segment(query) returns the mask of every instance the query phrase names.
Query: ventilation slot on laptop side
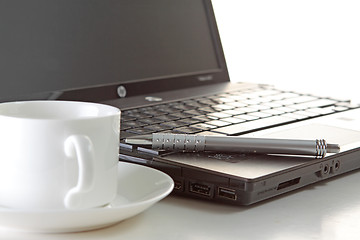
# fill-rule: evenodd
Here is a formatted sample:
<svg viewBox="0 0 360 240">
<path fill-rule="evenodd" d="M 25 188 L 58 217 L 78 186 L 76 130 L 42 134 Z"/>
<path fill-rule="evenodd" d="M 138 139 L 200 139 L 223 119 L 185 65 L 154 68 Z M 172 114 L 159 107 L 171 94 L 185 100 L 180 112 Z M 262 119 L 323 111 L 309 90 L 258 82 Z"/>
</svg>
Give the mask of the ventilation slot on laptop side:
<svg viewBox="0 0 360 240">
<path fill-rule="evenodd" d="M 299 183 L 300 181 L 300 177 L 284 182 L 280 183 L 277 188 L 277 190 L 279 190 L 295 185 Z"/>
</svg>

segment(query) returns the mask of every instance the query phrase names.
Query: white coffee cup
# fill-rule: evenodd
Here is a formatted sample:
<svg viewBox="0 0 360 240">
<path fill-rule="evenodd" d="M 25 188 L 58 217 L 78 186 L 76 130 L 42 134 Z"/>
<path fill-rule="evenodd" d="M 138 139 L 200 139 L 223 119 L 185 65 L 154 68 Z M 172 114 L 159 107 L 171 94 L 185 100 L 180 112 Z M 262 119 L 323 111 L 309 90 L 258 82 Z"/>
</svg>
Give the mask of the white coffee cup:
<svg viewBox="0 0 360 240">
<path fill-rule="evenodd" d="M 120 110 L 114 107 L 93 103 L 65 101 L 26 101 L 22 102 L 0 103 L 0 206 L 19 209 L 79 209 L 99 207 L 108 203 L 116 196 L 117 186 L 117 170 L 119 143 L 120 119 Z"/>
</svg>

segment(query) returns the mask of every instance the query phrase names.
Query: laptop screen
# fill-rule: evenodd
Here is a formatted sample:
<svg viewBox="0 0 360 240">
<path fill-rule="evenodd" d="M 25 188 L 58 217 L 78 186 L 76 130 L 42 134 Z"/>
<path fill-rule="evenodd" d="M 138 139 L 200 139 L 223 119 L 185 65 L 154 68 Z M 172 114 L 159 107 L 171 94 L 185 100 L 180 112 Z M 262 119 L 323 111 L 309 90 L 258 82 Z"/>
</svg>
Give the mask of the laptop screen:
<svg viewBox="0 0 360 240">
<path fill-rule="evenodd" d="M 188 81 L 187 85 L 197 85 L 209 81 L 224 81 L 211 75 L 226 71 L 217 33 L 213 23 L 214 18 L 209 1 L 198 0 L 45 0 L 20 0 L 4 1 L 0 0 L 0 101 L 27 99 L 59 99 L 64 98 L 90 100 L 104 100 L 118 97 L 117 90 L 119 86 L 128 86 L 128 95 L 141 93 L 140 82 L 149 81 L 157 81 L 158 90 L 164 85 L 170 85 L 174 88 L 180 87 Z M 108 93 L 96 97 L 100 91 Z"/>
</svg>

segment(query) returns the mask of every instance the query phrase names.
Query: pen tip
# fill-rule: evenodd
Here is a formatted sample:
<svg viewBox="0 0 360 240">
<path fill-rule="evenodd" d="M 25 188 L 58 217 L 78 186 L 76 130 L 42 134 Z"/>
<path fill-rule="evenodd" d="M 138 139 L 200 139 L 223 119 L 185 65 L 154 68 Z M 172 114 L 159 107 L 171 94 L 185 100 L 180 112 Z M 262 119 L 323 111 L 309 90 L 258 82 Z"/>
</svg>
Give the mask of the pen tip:
<svg viewBox="0 0 360 240">
<path fill-rule="evenodd" d="M 340 145 L 338 144 L 327 144 L 327 152 L 330 153 L 339 153 L 340 151 Z"/>
<path fill-rule="evenodd" d="M 132 136 L 125 139 L 125 143 L 136 145 L 151 145 L 152 143 L 152 135 L 140 135 L 136 136 Z"/>
</svg>

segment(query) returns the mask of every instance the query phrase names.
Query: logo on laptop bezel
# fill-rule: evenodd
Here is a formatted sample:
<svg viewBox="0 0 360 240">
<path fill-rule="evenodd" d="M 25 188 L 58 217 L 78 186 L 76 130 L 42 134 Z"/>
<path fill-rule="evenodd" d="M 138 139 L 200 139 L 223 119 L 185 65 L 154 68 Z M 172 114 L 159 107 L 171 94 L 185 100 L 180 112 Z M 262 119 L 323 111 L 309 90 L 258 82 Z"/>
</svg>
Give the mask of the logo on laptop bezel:
<svg viewBox="0 0 360 240">
<path fill-rule="evenodd" d="M 214 76 L 210 74 L 206 75 L 202 75 L 197 77 L 198 80 L 203 82 L 204 81 L 212 81 L 214 78 Z"/>
<path fill-rule="evenodd" d="M 126 97 L 127 93 L 127 91 L 125 87 L 121 85 L 117 88 L 117 93 L 120 98 L 122 98 Z"/>
<path fill-rule="evenodd" d="M 151 96 L 147 96 L 146 98 L 145 96 L 145 100 L 151 102 L 159 102 L 164 100 L 160 97 Z"/>
</svg>

